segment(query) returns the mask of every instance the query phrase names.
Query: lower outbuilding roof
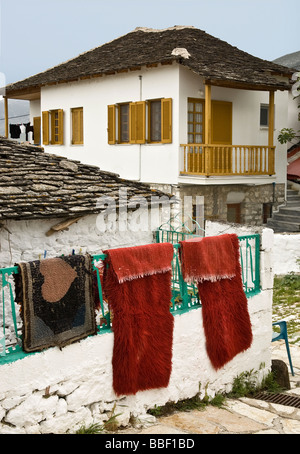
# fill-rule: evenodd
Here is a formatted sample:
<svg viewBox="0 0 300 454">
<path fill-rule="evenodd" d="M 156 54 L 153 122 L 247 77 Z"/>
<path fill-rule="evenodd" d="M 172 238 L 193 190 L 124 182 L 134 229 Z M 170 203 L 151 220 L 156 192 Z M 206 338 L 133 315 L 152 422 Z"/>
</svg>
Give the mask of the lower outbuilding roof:
<svg viewBox="0 0 300 454">
<path fill-rule="evenodd" d="M 0 137 L 0 221 L 6 219 L 39 219 L 69 217 L 76 217 L 99 212 L 105 208 L 102 203 L 106 200 L 114 202 L 116 209 L 120 206 L 128 206 L 133 197 L 146 199 L 148 203 L 168 199 L 172 201 L 172 196 L 163 192 L 151 189 L 149 185 L 139 182 L 123 179 L 119 175 L 102 170 L 98 167 L 82 163 L 78 161 L 44 152 L 43 148 L 32 145 L 24 144 L 6 138 Z"/>
</svg>

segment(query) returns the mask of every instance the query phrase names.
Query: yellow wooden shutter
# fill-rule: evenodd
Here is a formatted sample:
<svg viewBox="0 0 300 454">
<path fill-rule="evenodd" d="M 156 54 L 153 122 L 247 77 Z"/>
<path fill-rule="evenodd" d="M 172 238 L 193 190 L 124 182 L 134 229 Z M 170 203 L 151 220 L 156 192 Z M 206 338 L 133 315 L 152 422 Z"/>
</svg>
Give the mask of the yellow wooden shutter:
<svg viewBox="0 0 300 454">
<path fill-rule="evenodd" d="M 58 109 L 58 141 L 57 143 L 62 145 L 64 142 L 64 128 L 63 115 L 63 111 L 62 109 Z"/>
<path fill-rule="evenodd" d="M 33 120 L 34 139 L 34 144 L 38 145 L 40 144 L 41 134 L 41 118 L 40 116 L 38 117 L 34 117 Z"/>
<path fill-rule="evenodd" d="M 108 105 L 108 121 L 107 125 L 108 139 L 108 144 L 115 144 L 116 142 L 116 106 L 114 105 Z"/>
<path fill-rule="evenodd" d="M 146 139 L 146 101 L 139 101 L 141 102 L 130 103 L 129 108 L 129 133 L 130 131 L 129 140 L 130 143 L 135 143 L 140 144 L 145 143 Z"/>
<path fill-rule="evenodd" d="M 43 111 L 42 114 L 42 132 L 43 144 L 48 145 L 49 143 L 49 112 L 47 111 Z"/>
<path fill-rule="evenodd" d="M 83 122 L 83 108 L 81 108 L 79 114 L 79 118 L 80 134 L 80 143 L 83 144 L 84 142 L 84 132 L 83 125 L 84 127 Z"/>
<path fill-rule="evenodd" d="M 217 144 L 232 145 L 232 102 L 218 101 L 212 100 L 212 144 Z"/>
<path fill-rule="evenodd" d="M 72 110 L 72 144 L 83 144 L 83 108 L 75 108 L 73 109 Z"/>
<path fill-rule="evenodd" d="M 161 99 L 161 139 L 162 143 L 171 143 L 172 141 L 172 100 L 171 98 Z"/>
<path fill-rule="evenodd" d="M 136 103 L 130 103 L 129 106 L 129 142 L 132 143 L 136 143 Z"/>
<path fill-rule="evenodd" d="M 78 118 L 78 110 L 76 109 L 72 109 L 72 144 L 77 144 L 78 142 L 78 125 L 79 127 Z"/>
<path fill-rule="evenodd" d="M 136 103 L 136 143 L 140 144 L 145 143 L 146 139 L 146 105 L 145 101 L 141 101 Z"/>
</svg>

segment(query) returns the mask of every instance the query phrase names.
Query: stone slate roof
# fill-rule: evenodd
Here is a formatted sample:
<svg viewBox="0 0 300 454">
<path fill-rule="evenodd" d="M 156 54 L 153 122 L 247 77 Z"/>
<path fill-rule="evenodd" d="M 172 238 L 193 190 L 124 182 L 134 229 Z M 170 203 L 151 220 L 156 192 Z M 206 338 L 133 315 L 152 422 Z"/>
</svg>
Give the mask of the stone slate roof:
<svg viewBox="0 0 300 454">
<path fill-rule="evenodd" d="M 138 28 L 133 31 L 110 42 L 82 54 L 68 61 L 18 82 L 6 86 L 6 96 L 17 94 L 18 91 L 27 90 L 38 90 L 44 85 L 75 80 L 130 70 L 138 69 L 143 66 L 151 65 L 160 63 L 165 64 L 176 62 L 185 66 L 208 81 L 218 84 L 242 84 L 258 90 L 275 89 L 288 89 L 290 85 L 277 79 L 274 75 L 291 75 L 291 70 L 285 67 L 253 56 L 232 46 L 226 42 L 212 36 L 201 30 L 191 27 L 174 26 L 174 27 L 162 30 Z"/>
<path fill-rule="evenodd" d="M 146 184 L 123 179 L 116 174 L 100 170 L 98 167 L 84 164 L 78 161 L 67 159 L 63 157 L 44 152 L 42 148 L 33 145 L 21 144 L 15 141 L 0 137 L 0 220 L 11 219 L 17 220 L 26 219 L 67 218 L 72 218 L 94 213 L 101 212 L 101 207 L 96 205 L 100 197 L 107 196 L 112 197 L 115 201 L 116 206 L 119 206 L 119 189 L 127 189 L 127 202 L 134 196 L 144 197 L 150 202 L 152 196 L 171 196 L 157 190 L 153 190 Z"/>
</svg>

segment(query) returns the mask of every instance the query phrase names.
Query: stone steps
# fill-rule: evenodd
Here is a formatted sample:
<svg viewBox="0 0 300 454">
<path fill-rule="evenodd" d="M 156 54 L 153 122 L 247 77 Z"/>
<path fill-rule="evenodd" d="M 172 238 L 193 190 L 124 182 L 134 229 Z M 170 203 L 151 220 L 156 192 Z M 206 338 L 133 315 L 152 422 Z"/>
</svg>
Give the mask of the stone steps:
<svg viewBox="0 0 300 454">
<path fill-rule="evenodd" d="M 271 228 L 276 232 L 300 232 L 300 195 L 298 191 L 289 187 L 287 191 L 287 200 L 285 206 L 279 207 L 278 211 L 273 213 L 273 216 L 267 220 L 267 227 Z"/>
<path fill-rule="evenodd" d="M 300 233 L 300 223 L 279 221 L 278 220 L 268 219 L 267 226 L 267 227 L 272 228 L 275 232 L 279 232 Z"/>
</svg>

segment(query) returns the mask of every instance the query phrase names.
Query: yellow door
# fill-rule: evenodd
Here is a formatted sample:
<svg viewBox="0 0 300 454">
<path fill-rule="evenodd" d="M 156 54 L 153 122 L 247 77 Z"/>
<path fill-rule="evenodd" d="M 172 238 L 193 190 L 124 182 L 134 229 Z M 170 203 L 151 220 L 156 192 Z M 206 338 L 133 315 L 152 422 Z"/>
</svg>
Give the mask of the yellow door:
<svg viewBox="0 0 300 454">
<path fill-rule="evenodd" d="M 212 100 L 212 119 L 211 123 L 212 131 L 211 138 L 212 136 L 212 144 L 215 145 L 210 156 L 210 173 L 223 174 L 228 174 L 232 173 L 232 147 L 227 146 L 232 144 L 232 102 L 218 101 Z"/>
</svg>

